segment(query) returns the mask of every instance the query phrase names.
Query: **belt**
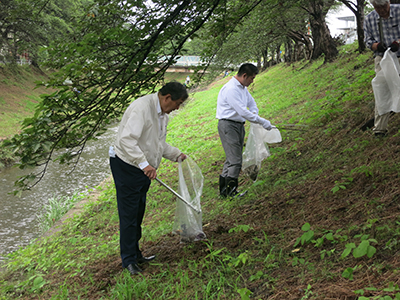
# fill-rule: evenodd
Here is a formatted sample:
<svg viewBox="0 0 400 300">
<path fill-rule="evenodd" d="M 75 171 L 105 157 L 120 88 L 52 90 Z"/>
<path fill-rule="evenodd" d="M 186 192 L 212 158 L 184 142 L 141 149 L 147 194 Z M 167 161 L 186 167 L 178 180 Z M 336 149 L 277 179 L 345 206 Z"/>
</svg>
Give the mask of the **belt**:
<svg viewBox="0 0 400 300">
<path fill-rule="evenodd" d="M 232 122 L 240 124 L 245 124 L 245 122 L 241 122 L 228 119 L 220 119 L 220 120 Z"/>
</svg>

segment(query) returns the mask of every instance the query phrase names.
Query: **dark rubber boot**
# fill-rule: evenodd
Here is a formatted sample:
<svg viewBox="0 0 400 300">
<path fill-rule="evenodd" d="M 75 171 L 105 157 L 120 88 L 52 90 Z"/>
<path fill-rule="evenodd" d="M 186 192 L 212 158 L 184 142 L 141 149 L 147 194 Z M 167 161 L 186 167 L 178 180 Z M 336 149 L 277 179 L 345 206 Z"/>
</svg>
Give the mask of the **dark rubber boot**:
<svg viewBox="0 0 400 300">
<path fill-rule="evenodd" d="M 244 196 L 247 192 L 247 191 L 241 193 L 237 190 L 238 186 L 238 178 L 226 177 L 226 193 L 228 197 L 240 197 Z"/>
<path fill-rule="evenodd" d="M 227 194 L 226 191 L 227 193 L 226 187 L 227 189 L 226 182 L 226 178 L 220 175 L 219 178 L 219 188 L 220 196 L 225 198 L 226 196 L 227 198 Z"/>
</svg>

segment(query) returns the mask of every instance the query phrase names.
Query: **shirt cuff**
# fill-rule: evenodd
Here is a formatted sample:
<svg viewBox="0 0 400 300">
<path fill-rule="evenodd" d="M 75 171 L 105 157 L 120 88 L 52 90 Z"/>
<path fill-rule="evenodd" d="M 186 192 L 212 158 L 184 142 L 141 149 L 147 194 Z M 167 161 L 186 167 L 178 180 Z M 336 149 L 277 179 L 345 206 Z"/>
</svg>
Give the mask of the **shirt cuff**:
<svg viewBox="0 0 400 300">
<path fill-rule="evenodd" d="M 148 166 L 149 164 L 146 160 L 145 162 L 139 163 L 139 168 L 142 170 Z"/>
</svg>

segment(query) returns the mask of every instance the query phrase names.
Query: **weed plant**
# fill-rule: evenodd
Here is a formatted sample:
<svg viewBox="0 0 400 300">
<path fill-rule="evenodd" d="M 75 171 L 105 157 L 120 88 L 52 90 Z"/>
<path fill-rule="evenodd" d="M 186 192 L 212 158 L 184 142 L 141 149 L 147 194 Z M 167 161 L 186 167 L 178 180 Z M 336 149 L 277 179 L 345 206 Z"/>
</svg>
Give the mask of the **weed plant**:
<svg viewBox="0 0 400 300">
<path fill-rule="evenodd" d="M 50 229 L 54 225 L 56 221 L 60 220 L 69 210 L 73 208 L 76 203 L 83 199 L 87 195 L 78 192 L 74 192 L 71 196 L 53 196 L 52 198 L 48 199 L 48 203 L 43 206 L 42 210 L 38 213 L 37 217 L 37 221 L 39 225 L 39 229 L 41 233 L 44 233 Z"/>
</svg>

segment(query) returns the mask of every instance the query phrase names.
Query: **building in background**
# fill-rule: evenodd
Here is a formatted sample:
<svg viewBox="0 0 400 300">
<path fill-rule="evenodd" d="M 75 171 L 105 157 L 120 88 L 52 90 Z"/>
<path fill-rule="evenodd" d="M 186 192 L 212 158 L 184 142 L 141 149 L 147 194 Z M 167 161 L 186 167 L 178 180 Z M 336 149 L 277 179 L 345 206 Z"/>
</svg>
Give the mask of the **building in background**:
<svg viewBox="0 0 400 300">
<path fill-rule="evenodd" d="M 346 44 L 350 44 L 357 40 L 356 24 L 356 20 L 355 16 L 352 11 L 343 4 L 340 8 L 333 11 L 328 12 L 326 20 L 328 26 L 332 37 L 340 37 Z"/>
<path fill-rule="evenodd" d="M 343 27 L 337 28 L 337 29 L 342 32 L 339 33 L 339 37 L 341 37 L 345 43 L 346 44 L 350 44 L 354 43 L 355 40 L 357 40 L 357 35 L 356 20 L 354 15 L 351 16 L 345 16 L 337 17 L 337 19 L 345 22 L 345 26 Z"/>
</svg>

